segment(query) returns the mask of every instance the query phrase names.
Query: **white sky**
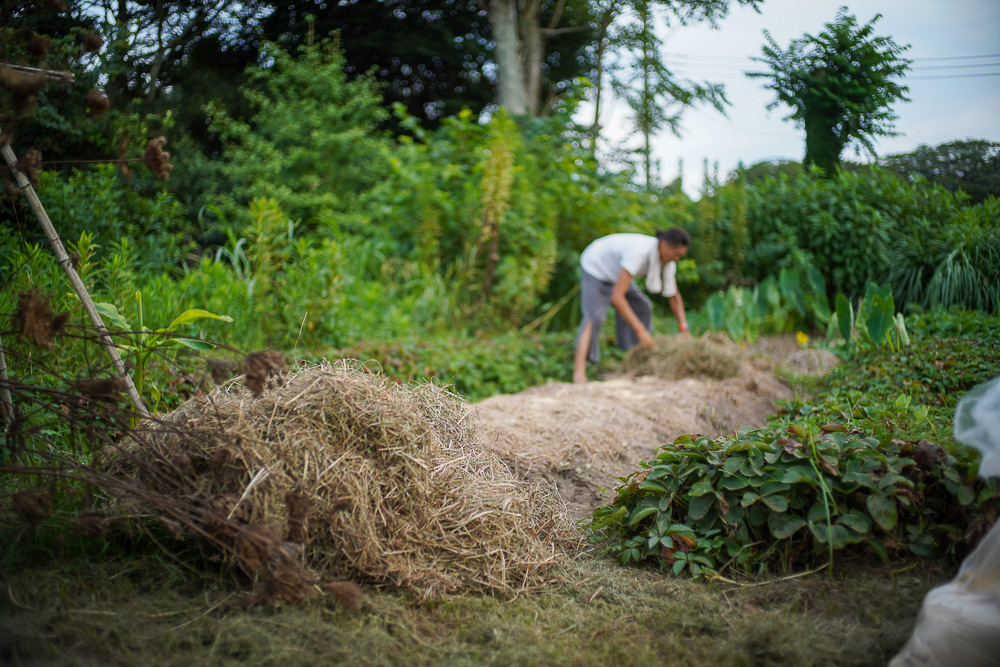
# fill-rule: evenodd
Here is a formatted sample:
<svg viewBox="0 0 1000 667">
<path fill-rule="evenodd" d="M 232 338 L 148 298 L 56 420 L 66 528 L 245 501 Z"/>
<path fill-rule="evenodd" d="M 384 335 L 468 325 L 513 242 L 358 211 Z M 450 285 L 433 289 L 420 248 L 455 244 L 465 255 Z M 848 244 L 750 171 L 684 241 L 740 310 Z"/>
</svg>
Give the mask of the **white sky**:
<svg viewBox="0 0 1000 667">
<path fill-rule="evenodd" d="M 774 95 L 761 87 L 762 81 L 745 78 L 744 71 L 767 69 L 763 64 L 751 61 L 750 56 L 761 56 L 765 27 L 783 49 L 792 39 L 821 32 L 825 23 L 834 21 L 838 7 L 846 5 L 862 25 L 879 13 L 883 15 L 874 28 L 877 35 L 891 37 L 896 43 L 912 45 L 904 55 L 915 61 L 906 82 L 911 100 L 893 106 L 899 118 L 894 125 L 901 135 L 876 141 L 879 156 L 911 151 L 921 144 L 935 145 L 958 139 L 986 139 L 1000 142 L 1000 0 L 764 0 L 760 14 L 747 9 L 735 8 L 716 31 L 702 25 L 682 27 L 667 37 L 663 55 L 675 73 L 696 81 L 724 82 L 730 105 L 725 116 L 710 108 L 695 107 L 684 112 L 680 138 L 666 132 L 654 139 L 654 158 L 660 161 L 660 182 L 671 182 L 678 174 L 678 159 L 684 159 L 684 191 L 696 199 L 703 179 L 703 161 L 718 162 L 720 175 L 724 177 L 742 161 L 747 165 L 769 158 L 802 159 L 805 133 L 783 119 L 790 111 L 782 105 L 769 112 L 765 108 Z M 601 118 L 607 143 L 637 147 L 642 140 L 633 133 L 625 106 L 612 102 Z M 593 109 L 582 109 L 581 122 L 591 122 Z M 842 157 L 859 159 L 850 148 Z M 955 58 L 987 55 L 991 58 Z"/>
</svg>

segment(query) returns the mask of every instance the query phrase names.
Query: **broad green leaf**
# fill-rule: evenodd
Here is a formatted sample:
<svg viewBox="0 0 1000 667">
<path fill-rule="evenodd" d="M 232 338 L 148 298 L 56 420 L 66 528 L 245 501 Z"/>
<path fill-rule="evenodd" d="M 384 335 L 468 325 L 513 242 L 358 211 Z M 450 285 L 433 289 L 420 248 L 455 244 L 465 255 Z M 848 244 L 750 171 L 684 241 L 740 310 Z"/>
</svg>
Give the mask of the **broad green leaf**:
<svg viewBox="0 0 1000 667">
<path fill-rule="evenodd" d="M 634 525 L 645 518 L 659 511 L 656 507 L 640 507 L 635 510 L 629 520 L 629 525 Z"/>
<path fill-rule="evenodd" d="M 842 481 L 846 483 L 852 483 L 867 487 L 868 488 L 874 488 L 875 485 L 870 475 L 860 472 L 849 472 L 842 476 Z"/>
<path fill-rule="evenodd" d="M 639 490 L 646 491 L 653 493 L 662 495 L 667 493 L 667 487 L 661 482 L 659 480 L 646 478 L 638 487 Z"/>
<path fill-rule="evenodd" d="M 724 476 L 718 480 L 718 487 L 725 490 L 737 490 L 745 488 L 749 485 L 744 478 L 732 476 Z"/>
<path fill-rule="evenodd" d="M 896 507 L 892 499 L 884 495 L 878 494 L 871 494 L 867 500 L 867 505 L 869 512 L 877 524 L 885 531 L 891 531 L 897 524 L 898 516 Z"/>
<path fill-rule="evenodd" d="M 877 346 L 883 343 L 888 332 L 894 323 L 894 316 L 892 300 L 884 300 L 881 294 L 875 293 L 869 308 L 869 313 L 866 322 L 866 328 L 870 339 L 873 345 Z"/>
<path fill-rule="evenodd" d="M 702 480 L 693 485 L 689 493 L 690 496 L 695 497 L 702 496 L 706 494 L 714 493 L 715 490 L 709 482 Z"/>
<path fill-rule="evenodd" d="M 747 491 L 743 496 L 740 503 L 741 507 L 747 507 L 760 500 L 760 496 L 756 493 L 749 491 Z"/>
<path fill-rule="evenodd" d="M 865 514 L 859 510 L 854 509 L 837 519 L 837 523 L 842 524 L 859 534 L 865 535 L 870 532 L 872 525 L 871 519 Z"/>
<path fill-rule="evenodd" d="M 802 517 L 794 516 L 788 516 L 773 511 L 769 516 L 768 521 L 768 527 L 773 537 L 777 539 L 785 539 L 790 537 L 797 531 L 808 523 Z"/>
<path fill-rule="evenodd" d="M 761 498 L 762 502 L 764 503 L 774 511 L 781 512 L 787 511 L 788 507 L 788 501 L 785 496 L 777 495 L 771 495 Z"/>
<path fill-rule="evenodd" d="M 95 303 L 94 306 L 103 319 L 109 320 L 118 327 L 124 330 L 130 330 L 131 328 L 127 321 L 119 312 L 115 305 L 108 303 Z"/>
<path fill-rule="evenodd" d="M 849 535 L 847 530 L 844 526 L 836 524 L 829 526 L 824 523 L 810 523 L 809 527 L 817 541 L 824 544 L 831 543 L 834 549 L 843 549 L 849 542 Z"/>
<path fill-rule="evenodd" d="M 788 469 L 782 477 L 778 481 L 784 483 L 793 484 L 803 482 L 808 483 L 812 485 L 816 485 L 815 473 L 810 469 L 798 466 Z"/>
<path fill-rule="evenodd" d="M 836 315 L 841 335 L 846 341 L 850 341 L 854 325 L 854 320 L 853 309 L 846 296 L 842 293 L 838 293 L 836 297 Z"/>
<path fill-rule="evenodd" d="M 714 495 L 704 495 L 691 498 L 688 507 L 688 515 L 690 519 L 696 521 L 702 519 L 707 513 L 715 500 Z"/>
<path fill-rule="evenodd" d="M 722 468 L 725 473 L 733 474 L 740 470 L 740 469 L 746 461 L 745 456 L 730 456 L 724 463 Z"/>
<path fill-rule="evenodd" d="M 202 309 L 188 309 L 175 318 L 167 327 L 167 331 L 172 331 L 177 327 L 197 320 L 206 318 L 219 320 L 232 323 L 233 319 L 229 316 L 223 315 L 221 316 Z"/>
<path fill-rule="evenodd" d="M 792 488 L 790 484 L 779 482 L 768 482 L 763 485 L 759 494 L 763 496 L 786 491 Z"/>
<path fill-rule="evenodd" d="M 178 338 L 172 338 L 180 345 L 199 351 L 207 351 L 215 349 L 216 346 L 212 343 L 198 339 Z"/>
</svg>

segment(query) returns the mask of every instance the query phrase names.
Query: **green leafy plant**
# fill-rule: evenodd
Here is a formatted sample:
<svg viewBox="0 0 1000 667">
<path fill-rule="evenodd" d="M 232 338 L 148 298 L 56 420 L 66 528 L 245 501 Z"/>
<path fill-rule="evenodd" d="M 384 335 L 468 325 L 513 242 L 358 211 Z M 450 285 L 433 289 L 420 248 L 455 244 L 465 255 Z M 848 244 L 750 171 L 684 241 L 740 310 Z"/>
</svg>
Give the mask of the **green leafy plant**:
<svg viewBox="0 0 1000 667">
<path fill-rule="evenodd" d="M 225 315 L 219 315 L 200 309 L 188 309 L 172 320 L 166 327 L 149 330 L 144 328 L 141 292 L 137 291 L 135 295 L 139 317 L 138 329 L 133 332 L 127 320 L 123 317 L 114 304 L 106 303 L 94 303 L 101 316 L 125 332 L 130 332 L 127 343 L 118 342 L 117 346 L 131 354 L 134 362 L 133 380 L 140 397 L 146 392 L 147 388 L 152 401 L 149 407 L 155 411 L 161 399 L 161 392 L 157 385 L 148 378 L 148 368 L 153 355 L 162 351 L 180 346 L 197 351 L 207 351 L 216 348 L 215 344 L 198 338 L 179 335 L 175 333 L 178 328 L 204 318 L 233 322 L 232 318 Z"/>
<path fill-rule="evenodd" d="M 623 563 L 651 559 L 674 571 L 709 572 L 780 570 L 815 562 L 824 557 L 832 567 L 836 550 L 871 551 L 885 559 L 901 548 L 920 556 L 954 552 L 963 534 L 952 527 L 955 508 L 991 503 L 1000 493 L 996 484 L 982 484 L 947 454 L 923 468 L 911 457 L 917 444 L 896 438 L 898 429 L 875 429 L 870 417 L 860 414 L 845 424 L 824 421 L 830 410 L 801 404 L 792 410 L 796 419 L 731 437 L 683 436 L 660 450 L 655 461 L 643 464 L 644 470 L 623 478 L 613 504 L 595 511 L 592 525 L 595 539 L 607 543 L 606 549 Z M 906 415 L 911 407 L 908 401 L 899 401 L 888 411 Z M 886 418 L 886 411 L 875 412 L 874 420 Z M 916 416 L 926 418 L 926 410 L 915 409 Z"/>
</svg>

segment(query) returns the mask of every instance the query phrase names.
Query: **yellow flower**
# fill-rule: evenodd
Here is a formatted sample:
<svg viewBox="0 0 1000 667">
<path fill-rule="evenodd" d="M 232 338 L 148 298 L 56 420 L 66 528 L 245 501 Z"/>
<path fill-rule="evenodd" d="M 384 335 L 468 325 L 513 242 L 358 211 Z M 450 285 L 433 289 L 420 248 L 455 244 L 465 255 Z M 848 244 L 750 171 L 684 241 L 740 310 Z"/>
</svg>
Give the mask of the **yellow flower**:
<svg viewBox="0 0 1000 667">
<path fill-rule="evenodd" d="M 809 341 L 809 338 L 807 334 L 799 330 L 796 335 L 796 340 L 798 344 L 802 347 L 806 347 Z"/>
</svg>

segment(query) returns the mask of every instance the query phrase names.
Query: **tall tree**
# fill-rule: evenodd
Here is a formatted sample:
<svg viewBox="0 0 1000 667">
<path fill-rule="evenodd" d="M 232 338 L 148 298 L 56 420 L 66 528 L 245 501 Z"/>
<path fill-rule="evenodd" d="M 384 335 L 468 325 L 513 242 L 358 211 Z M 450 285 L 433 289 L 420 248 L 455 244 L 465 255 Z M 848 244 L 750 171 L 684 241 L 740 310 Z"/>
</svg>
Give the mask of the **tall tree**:
<svg viewBox="0 0 1000 667">
<path fill-rule="evenodd" d="M 494 83 L 491 74 L 492 29 L 482 4 L 472 0 L 349 0 L 334 2 L 309 0 L 268 0 L 273 10 L 260 24 L 261 36 L 280 43 L 291 52 L 309 39 L 309 34 L 326 35 L 335 30 L 340 34 L 339 44 L 345 55 L 347 74 L 354 78 L 370 74 L 384 86 L 382 92 L 387 106 L 400 102 L 427 127 L 435 127 L 442 117 L 456 114 L 465 106 L 478 113 L 493 101 Z"/>
<path fill-rule="evenodd" d="M 898 101 L 908 101 L 908 88 L 899 82 L 910 67 L 911 61 L 901 56 L 910 46 L 897 44 L 889 37 L 874 35 L 874 28 L 881 14 L 862 26 L 846 7 L 840 7 L 834 21 L 816 36 L 808 34 L 792 41 L 787 49 L 782 49 L 766 30 L 762 57 L 753 59 L 770 66 L 770 72 L 748 72 L 747 77 L 768 80 L 764 87 L 775 92 L 775 100 L 768 105 L 768 110 L 784 104 L 792 108 L 792 113 L 787 117 L 806 130 L 805 164 L 819 166 L 830 177 L 838 167 L 843 150 L 852 142 L 875 155 L 874 138 L 881 136 L 896 136 L 893 123 L 898 117 L 891 108 Z"/>
<path fill-rule="evenodd" d="M 640 153 L 643 160 L 646 188 L 652 187 L 654 181 L 651 142 L 654 135 L 665 127 L 677 135 L 681 118 L 685 109 L 699 102 L 711 104 L 716 110 L 723 112 L 726 101 L 722 84 L 712 83 L 701 84 L 680 79 L 667 67 L 659 54 L 664 41 L 656 34 L 654 18 L 655 0 L 633 0 L 634 20 L 622 28 L 614 41 L 621 59 L 612 72 L 612 88 L 616 95 L 624 100 L 632 110 L 634 126 L 644 139 Z"/>
</svg>

